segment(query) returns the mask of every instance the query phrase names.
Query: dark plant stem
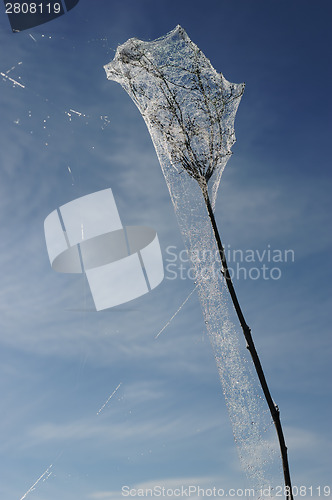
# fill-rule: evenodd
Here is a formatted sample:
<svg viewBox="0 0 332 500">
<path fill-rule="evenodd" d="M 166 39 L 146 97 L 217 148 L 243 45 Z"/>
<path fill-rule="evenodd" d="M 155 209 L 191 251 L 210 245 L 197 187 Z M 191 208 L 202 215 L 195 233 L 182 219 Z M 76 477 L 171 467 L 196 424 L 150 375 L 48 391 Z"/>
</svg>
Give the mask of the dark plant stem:
<svg viewBox="0 0 332 500">
<path fill-rule="evenodd" d="M 276 429 L 280 447 L 285 484 L 285 492 L 287 500 L 293 500 L 293 498 L 286 445 L 280 420 L 280 412 L 278 406 L 274 403 L 269 390 L 262 366 L 253 341 L 250 329 L 246 322 L 239 303 L 237 297 L 228 268 L 224 250 L 214 216 L 207 190 L 203 188 L 203 193 L 209 217 L 211 221 L 218 248 L 223 270 L 223 274 L 236 312 L 242 328 L 247 344 L 247 348 L 251 355 L 260 383 L 270 411 Z"/>
</svg>

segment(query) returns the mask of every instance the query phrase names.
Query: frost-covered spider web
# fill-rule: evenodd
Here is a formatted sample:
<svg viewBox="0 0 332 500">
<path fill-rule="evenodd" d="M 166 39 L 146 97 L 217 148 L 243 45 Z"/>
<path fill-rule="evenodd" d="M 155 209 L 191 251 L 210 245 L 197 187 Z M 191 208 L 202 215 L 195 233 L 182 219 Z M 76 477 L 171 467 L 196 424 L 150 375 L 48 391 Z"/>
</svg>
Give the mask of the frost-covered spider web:
<svg viewBox="0 0 332 500">
<path fill-rule="evenodd" d="M 198 293 L 206 326 L 212 346 L 232 427 L 233 433 L 243 468 L 257 490 L 282 483 L 280 460 L 278 453 L 278 445 L 272 420 L 248 352 L 245 347 L 245 342 L 233 308 L 226 284 L 221 272 L 221 264 L 218 254 L 218 249 L 206 208 L 204 198 L 198 184 L 185 174 L 176 174 L 169 168 L 165 177 L 171 193 L 178 221 L 186 248 L 188 249 L 195 272 Z"/>
<path fill-rule="evenodd" d="M 272 421 L 256 376 L 251 369 L 251 362 L 244 347 L 244 340 L 240 340 L 225 281 L 222 275 L 220 258 L 206 203 L 208 198 L 214 207 L 221 175 L 231 154 L 230 150 L 235 140 L 234 129 L 234 119 L 245 85 L 229 83 L 221 74 L 216 72 L 209 61 L 181 27 L 177 27 L 166 36 L 151 42 L 144 42 L 134 38 L 118 47 L 114 60 L 105 67 L 108 79 L 119 82 L 137 105 L 149 129 L 170 193 L 185 244 L 195 269 L 199 296 L 208 333 L 212 344 L 235 439 L 243 467 L 256 489 L 281 484 L 279 460 L 276 453 L 277 442 L 273 432 Z"/>
</svg>

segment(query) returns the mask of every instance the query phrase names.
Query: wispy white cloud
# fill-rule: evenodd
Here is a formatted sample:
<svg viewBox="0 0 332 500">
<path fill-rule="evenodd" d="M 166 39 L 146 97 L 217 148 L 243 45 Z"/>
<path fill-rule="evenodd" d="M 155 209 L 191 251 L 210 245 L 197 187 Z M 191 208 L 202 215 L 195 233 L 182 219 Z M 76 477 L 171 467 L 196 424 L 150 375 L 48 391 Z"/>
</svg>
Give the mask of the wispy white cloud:
<svg viewBox="0 0 332 500">
<path fill-rule="evenodd" d="M 305 450 L 316 448 L 316 449 L 323 445 L 326 449 L 331 448 L 331 444 L 323 439 L 318 433 L 311 430 L 292 427 L 287 427 L 285 428 L 288 438 L 288 444 L 292 451 L 292 452 L 301 453 Z"/>
</svg>

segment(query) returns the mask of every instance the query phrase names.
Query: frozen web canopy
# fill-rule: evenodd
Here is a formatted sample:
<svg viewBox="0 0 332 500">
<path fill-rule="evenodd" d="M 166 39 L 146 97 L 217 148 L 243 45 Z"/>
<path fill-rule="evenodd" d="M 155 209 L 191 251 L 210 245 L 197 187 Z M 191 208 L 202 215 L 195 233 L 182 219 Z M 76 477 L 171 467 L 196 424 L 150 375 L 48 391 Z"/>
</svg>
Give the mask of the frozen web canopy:
<svg viewBox="0 0 332 500">
<path fill-rule="evenodd" d="M 222 172 L 231 154 L 231 148 L 235 141 L 234 126 L 235 115 L 244 89 L 244 84 L 235 84 L 229 82 L 213 68 L 210 62 L 201 51 L 190 39 L 182 27 L 178 26 L 165 37 L 147 43 L 134 37 L 118 47 L 114 60 L 105 66 L 107 78 L 119 82 L 137 105 L 148 127 L 158 155 L 167 155 L 170 164 L 178 171 L 184 170 L 204 187 L 211 178 L 212 192 L 212 205 L 214 203 Z"/>
</svg>

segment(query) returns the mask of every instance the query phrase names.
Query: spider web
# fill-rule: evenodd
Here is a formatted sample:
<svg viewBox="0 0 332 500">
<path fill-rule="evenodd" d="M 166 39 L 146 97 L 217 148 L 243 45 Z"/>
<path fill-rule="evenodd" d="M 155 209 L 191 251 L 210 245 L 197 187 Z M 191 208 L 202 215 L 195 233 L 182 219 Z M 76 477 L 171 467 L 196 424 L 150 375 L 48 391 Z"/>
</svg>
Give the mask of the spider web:
<svg viewBox="0 0 332 500">
<path fill-rule="evenodd" d="M 231 154 L 231 147 L 235 142 L 234 119 L 245 85 L 230 83 L 220 74 L 215 71 L 210 62 L 181 27 L 177 26 L 173 31 L 158 40 L 146 42 L 133 38 L 118 47 L 114 60 L 105 66 L 107 78 L 120 83 L 138 107 L 148 127 L 170 194 L 184 241 L 196 272 L 197 288 L 206 326 L 213 349 L 238 451 L 242 465 L 255 488 L 259 489 L 281 484 L 281 469 L 276 455 L 277 443 L 271 418 L 260 387 L 243 342 L 239 338 L 238 324 L 222 273 L 218 249 L 206 206 L 206 195 L 210 198 L 212 207 L 214 207 L 222 173 Z"/>
</svg>

